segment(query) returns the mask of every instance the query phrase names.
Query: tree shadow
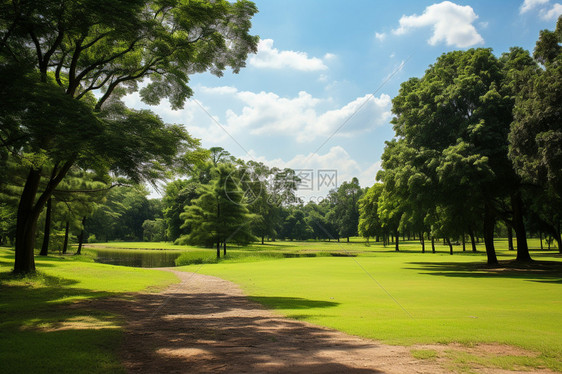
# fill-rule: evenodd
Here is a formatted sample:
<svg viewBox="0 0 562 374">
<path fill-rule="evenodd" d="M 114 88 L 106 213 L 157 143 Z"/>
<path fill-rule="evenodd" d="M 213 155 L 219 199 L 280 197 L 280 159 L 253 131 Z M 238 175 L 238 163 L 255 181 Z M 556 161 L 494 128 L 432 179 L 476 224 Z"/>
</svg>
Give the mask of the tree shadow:
<svg viewBox="0 0 562 374">
<path fill-rule="evenodd" d="M 164 294 L 140 294 L 132 300 L 96 300 L 97 307 L 121 314 L 129 322 L 122 353 L 127 369 L 132 372 L 254 372 L 267 373 L 272 372 L 295 373 L 309 372 L 318 373 L 382 373 L 379 369 L 372 367 L 377 364 L 362 357 L 363 350 L 376 348 L 375 343 L 357 339 L 342 339 L 339 332 L 314 326 L 298 321 L 275 316 L 256 301 L 274 308 L 289 308 L 304 309 L 333 307 L 339 303 L 290 297 L 252 297 L 253 301 L 243 296 L 236 296 L 214 292 L 176 292 Z"/>
<path fill-rule="evenodd" d="M 280 297 L 258 296 L 251 296 L 250 299 L 268 307 L 274 309 L 300 309 L 323 308 L 334 307 L 340 304 L 340 303 L 328 301 L 316 300 L 312 300 L 303 298 L 293 297 Z"/>
<path fill-rule="evenodd" d="M 19 277 L 7 272 L 0 272 L 0 359 L 1 365 L 0 372 L 13 373 L 74 373 L 78 372 L 99 373 L 113 373 L 122 372 L 122 368 L 114 352 L 118 345 L 122 333 L 119 328 L 122 322 L 115 314 L 97 309 L 77 307 L 78 303 L 69 301 L 105 297 L 113 294 L 72 287 L 77 281 L 47 275 L 40 273 L 35 280 L 31 277 Z"/>
<path fill-rule="evenodd" d="M 546 283 L 557 283 L 562 284 L 562 262 L 554 261 L 533 261 L 529 263 L 522 263 L 514 261 L 500 261 L 500 266 L 489 266 L 485 263 L 479 262 L 457 263 L 459 262 L 411 262 L 407 263 L 418 267 L 405 268 L 409 270 L 415 270 L 423 274 L 451 277 L 486 278 L 495 277 L 521 279 L 530 281 Z"/>
</svg>

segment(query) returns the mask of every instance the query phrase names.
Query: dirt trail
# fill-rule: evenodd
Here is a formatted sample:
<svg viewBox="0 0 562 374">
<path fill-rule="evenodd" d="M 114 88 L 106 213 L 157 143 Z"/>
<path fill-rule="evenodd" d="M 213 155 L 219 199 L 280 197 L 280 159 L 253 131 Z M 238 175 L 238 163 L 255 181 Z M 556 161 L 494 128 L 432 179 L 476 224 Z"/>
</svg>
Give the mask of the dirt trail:
<svg viewBox="0 0 562 374">
<path fill-rule="evenodd" d="M 246 298 L 238 286 L 230 282 L 214 277 L 165 269 L 175 274 L 182 280 L 160 293 L 142 293 L 129 300 L 113 299 L 100 301 L 99 307 L 122 315 L 126 320 L 125 339 L 121 352 L 122 360 L 130 373 L 206 373 L 210 372 L 249 373 L 446 373 L 441 360 L 420 360 L 413 358 L 410 351 L 414 347 L 389 346 L 336 331 L 285 318 Z M 440 351 L 446 346 L 430 346 Z"/>
</svg>

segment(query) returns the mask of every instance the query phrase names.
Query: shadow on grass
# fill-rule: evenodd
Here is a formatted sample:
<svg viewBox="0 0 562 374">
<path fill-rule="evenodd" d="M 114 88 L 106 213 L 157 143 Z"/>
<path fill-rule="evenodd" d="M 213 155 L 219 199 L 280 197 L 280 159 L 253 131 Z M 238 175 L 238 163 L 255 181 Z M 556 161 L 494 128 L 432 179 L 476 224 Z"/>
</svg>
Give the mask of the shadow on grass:
<svg viewBox="0 0 562 374">
<path fill-rule="evenodd" d="M 90 299 L 111 295 L 106 292 L 100 292 L 70 287 L 78 282 L 72 280 L 50 276 L 41 273 L 33 277 L 17 277 L 8 272 L 1 272 L 0 278 L 0 373 L 124 373 L 123 369 L 114 353 L 119 344 L 122 333 L 119 327 L 121 323 L 113 314 L 90 308 L 81 302 L 68 302 L 72 299 Z"/>
<path fill-rule="evenodd" d="M 338 333 L 297 321 L 273 316 L 255 301 L 276 308 L 290 307 L 295 309 L 326 308 L 334 306 L 338 303 L 289 297 L 253 297 L 251 301 L 245 297 L 219 292 L 206 292 L 207 287 L 191 288 L 189 282 L 183 290 L 161 294 L 141 294 L 130 300 L 103 299 L 96 302 L 101 309 L 114 311 L 123 315 L 128 324 L 123 348 L 125 364 L 130 371 L 147 373 L 160 372 L 234 373 L 243 372 L 274 373 L 382 373 L 374 367 L 376 363 L 369 363 L 370 367 L 360 368 L 352 364 L 353 360 L 360 358 L 365 349 L 375 347 L 375 343 L 369 343 L 362 340 L 341 340 Z M 352 358 L 346 361 L 332 357 L 335 351 L 344 353 Z"/>
<path fill-rule="evenodd" d="M 529 263 L 520 263 L 513 261 L 500 261 L 499 267 L 491 267 L 481 262 L 460 263 L 456 262 L 409 262 L 409 264 L 418 266 L 406 269 L 419 271 L 419 273 L 439 276 L 452 277 L 485 278 L 494 277 L 523 279 L 530 281 L 546 283 L 555 283 L 562 284 L 562 262 L 552 261 L 533 261 Z"/>
<path fill-rule="evenodd" d="M 335 307 L 341 303 L 327 301 L 317 300 L 312 300 L 303 298 L 293 297 L 280 297 L 258 296 L 251 296 L 250 299 L 266 306 L 273 309 L 301 309 L 322 308 Z"/>
</svg>

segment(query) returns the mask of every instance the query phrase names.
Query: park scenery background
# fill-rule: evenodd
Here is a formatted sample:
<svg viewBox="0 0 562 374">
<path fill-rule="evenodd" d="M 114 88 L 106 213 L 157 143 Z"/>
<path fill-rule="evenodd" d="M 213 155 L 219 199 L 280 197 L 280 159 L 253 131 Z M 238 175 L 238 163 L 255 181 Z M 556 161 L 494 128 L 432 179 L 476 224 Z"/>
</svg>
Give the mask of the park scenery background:
<svg viewBox="0 0 562 374">
<path fill-rule="evenodd" d="M 405 0 L 404 10 L 388 5 L 369 22 L 374 28 L 365 55 L 378 51 L 403 60 L 384 67 L 360 63 L 361 32 L 350 42 L 321 43 L 307 52 L 278 49 L 267 35 L 283 35 L 299 44 L 293 29 L 316 36 L 325 26 L 320 16 L 303 26 L 303 18 L 320 9 L 307 3 L 294 12 L 297 3 L 255 3 L 248 1 L 195 1 L 5 0 L 0 9 L 0 372 L 126 372 L 122 351 L 132 322 L 108 305 L 115 300 L 138 302 L 185 285 L 185 274 L 155 268 L 219 277 L 238 285 L 249 299 L 292 320 L 336 330 L 388 346 L 406 347 L 411 360 L 447 372 L 562 372 L 562 111 L 562 5 L 545 0 L 505 5 L 504 14 L 512 19 L 513 34 L 493 22 L 498 5 L 461 5 L 446 1 L 424 6 Z M 415 29 L 432 31 L 416 50 L 398 42 Z M 326 2 L 319 14 L 342 14 L 342 24 L 351 26 L 345 12 L 338 2 Z M 358 84 L 367 80 L 342 71 L 382 73 L 375 88 Z M 258 82 L 277 83 L 278 93 L 260 88 Z M 403 14 L 393 25 L 379 16 Z M 293 98 L 286 91 L 300 85 L 304 87 Z M 167 304 L 143 306 L 158 312 Z"/>
</svg>

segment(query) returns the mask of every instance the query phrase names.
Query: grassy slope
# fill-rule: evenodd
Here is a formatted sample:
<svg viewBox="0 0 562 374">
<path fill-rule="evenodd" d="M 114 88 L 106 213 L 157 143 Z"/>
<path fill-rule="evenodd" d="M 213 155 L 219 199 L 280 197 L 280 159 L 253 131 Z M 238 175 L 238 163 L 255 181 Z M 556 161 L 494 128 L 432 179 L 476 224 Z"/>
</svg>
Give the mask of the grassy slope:
<svg viewBox="0 0 562 374">
<path fill-rule="evenodd" d="M 13 251 L 0 247 L 0 373 L 119 373 L 124 372 L 115 356 L 121 335 L 121 322 L 117 316 L 94 310 L 88 310 L 86 305 L 80 306 L 80 301 L 100 297 L 143 290 L 155 286 L 160 288 L 177 280 L 173 274 L 143 269 L 118 267 L 80 261 L 74 256 L 36 258 L 39 276 L 31 278 L 15 278 L 9 274 L 13 264 Z"/>
<path fill-rule="evenodd" d="M 422 255 L 408 251 L 399 253 L 386 252 L 364 253 L 355 258 L 318 257 L 239 263 L 224 262 L 216 265 L 190 266 L 180 268 L 189 271 L 195 270 L 227 279 L 239 284 L 256 300 L 291 317 L 334 328 L 354 334 L 395 344 L 459 342 L 469 344 L 483 342 L 497 342 L 523 347 L 540 353 L 539 358 L 524 361 L 514 358 L 505 365 L 525 364 L 534 367 L 545 366 L 562 371 L 562 291 L 562 274 L 559 266 L 557 271 L 538 271 L 510 270 L 490 273 L 481 264 L 485 259 L 482 253 L 450 256 L 444 253 Z M 533 253 L 536 259 L 560 261 L 560 256 L 552 253 Z M 500 251 L 500 260 L 513 259 L 514 252 Z M 341 248 L 359 248 L 353 244 L 341 244 Z M 504 247 L 506 242 L 498 242 L 498 248 Z M 368 249 L 380 251 L 380 247 L 373 246 Z M 419 249 L 412 244 L 409 249 Z"/>
</svg>

